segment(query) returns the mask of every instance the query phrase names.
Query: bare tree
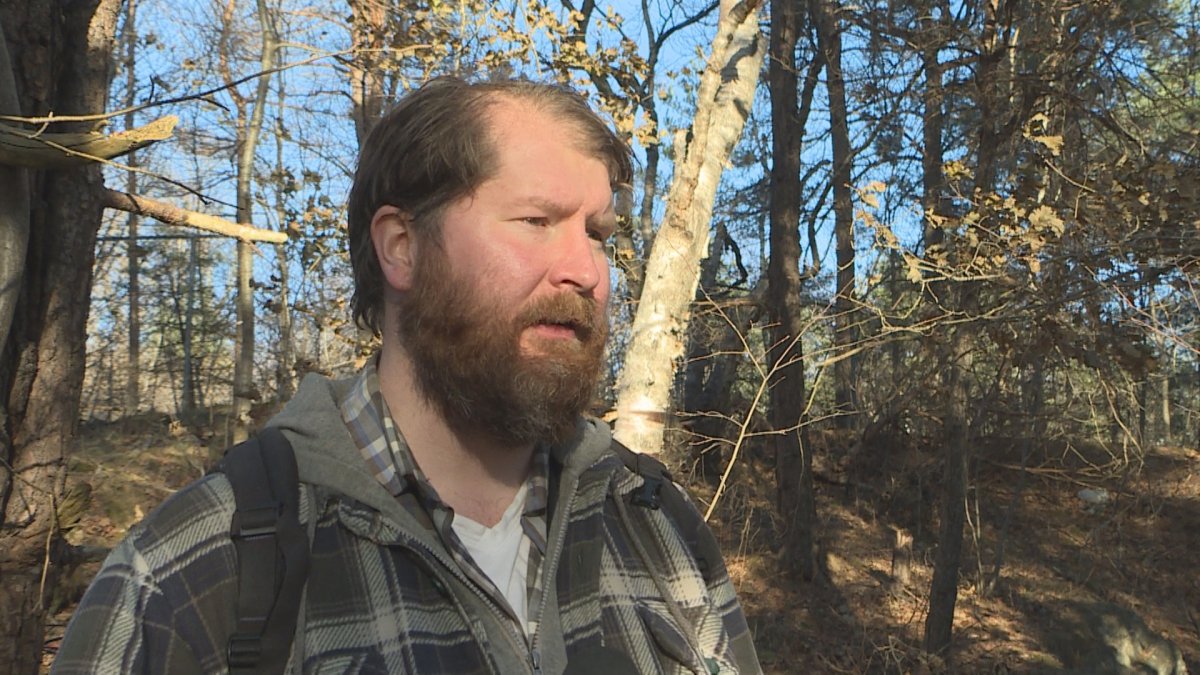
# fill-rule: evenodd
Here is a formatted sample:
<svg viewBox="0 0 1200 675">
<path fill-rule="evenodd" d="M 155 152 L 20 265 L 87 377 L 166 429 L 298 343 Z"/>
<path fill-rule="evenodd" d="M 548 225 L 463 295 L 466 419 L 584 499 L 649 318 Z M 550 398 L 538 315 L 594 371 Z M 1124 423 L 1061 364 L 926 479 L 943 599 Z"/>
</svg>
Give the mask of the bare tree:
<svg viewBox="0 0 1200 675">
<path fill-rule="evenodd" d="M 349 60 L 347 70 L 351 89 L 352 113 L 358 145 L 362 145 L 384 111 L 385 92 L 388 70 L 384 65 L 391 65 L 385 48 L 389 45 L 388 38 L 393 19 L 399 13 L 384 0 L 349 0 L 351 44 L 355 55 Z"/>
<path fill-rule="evenodd" d="M 772 3 L 768 71 L 772 116 L 772 164 L 770 176 L 770 253 L 767 300 L 772 320 L 770 364 L 777 381 L 770 390 L 770 418 L 774 436 L 779 507 L 786 530 L 784 537 L 787 561 L 807 581 L 816 576 L 816 516 L 812 472 L 812 450 L 803 416 L 807 400 L 805 380 L 801 292 L 803 281 L 799 232 L 801 201 L 800 159 L 804 128 L 810 110 L 816 72 L 809 72 L 803 103 L 799 102 L 796 49 L 804 22 L 798 6 L 790 0 L 776 0 Z"/>
<path fill-rule="evenodd" d="M 140 347 L 141 337 L 140 324 L 141 318 L 140 299 L 140 245 L 138 241 L 140 215 L 131 211 L 127 218 L 127 246 L 128 348 L 126 390 L 124 411 L 126 415 L 136 414 L 140 406 Z M 121 39 L 124 45 L 124 64 L 126 80 L 126 94 L 124 104 L 128 111 L 125 116 L 125 126 L 132 129 L 135 125 L 135 115 L 133 111 L 137 81 L 136 64 L 137 41 L 136 18 L 137 0 L 126 0 L 125 14 Z M 132 194 L 138 193 L 138 173 L 130 170 L 126 179 L 126 190 Z M 136 155 L 132 152 L 127 159 L 129 166 L 137 167 Z"/>
<path fill-rule="evenodd" d="M 618 64 L 587 48 L 588 31 L 598 5 L 594 0 L 584 0 L 577 4 L 568 0 L 562 0 L 563 7 L 577 16 L 574 27 L 564 40 L 553 66 L 565 70 L 580 70 L 586 73 L 607 108 L 621 111 L 621 115 L 632 118 L 639 108 L 646 118 L 643 133 L 636 134 L 646 154 L 641 177 L 642 193 L 636 223 L 623 218 L 614 237 L 614 259 L 624 275 L 630 301 L 635 304 L 640 299 L 645 279 L 643 258 L 638 255 L 634 234 L 640 235 L 644 251 L 650 251 L 655 236 L 654 207 L 658 197 L 658 176 L 661 154 L 659 137 L 660 121 L 656 103 L 658 66 L 668 40 L 682 30 L 702 20 L 719 7 L 716 1 L 689 14 L 676 22 L 656 21 L 649 3 L 642 3 L 641 9 L 647 47 L 640 68 L 628 63 Z"/>
<path fill-rule="evenodd" d="M 637 451 L 657 454 L 662 451 L 666 418 L 671 407 L 670 394 L 678 362 L 685 352 L 690 306 L 697 290 L 700 262 L 707 253 L 711 219 L 716 192 L 723 169 L 742 132 L 751 107 L 764 51 L 757 21 L 761 7 L 757 0 L 723 0 L 711 53 L 700 81 L 690 141 L 675 148 L 676 163 L 664 218 L 647 262 L 644 289 L 634 320 L 624 368 L 617 383 L 617 408 L 616 437 Z"/>
<path fill-rule="evenodd" d="M 810 0 L 809 6 L 817 38 L 819 59 L 824 64 L 829 105 L 833 172 L 831 177 L 834 205 L 837 274 L 834 306 L 835 316 L 834 344 L 839 357 L 835 365 L 835 401 L 839 426 L 846 427 L 852 422 L 852 415 L 856 409 L 854 360 L 849 353 L 857 340 L 855 287 L 856 283 L 852 172 L 853 154 L 850 141 L 845 79 L 842 66 L 842 35 L 839 3 L 835 0 Z"/>
<path fill-rule="evenodd" d="M 291 301 L 291 262 L 287 256 L 287 244 L 282 242 L 275 245 L 278 274 L 278 288 L 276 296 L 271 304 L 278 318 L 279 338 L 277 347 L 276 396 L 279 401 L 285 401 L 291 398 L 295 390 L 295 351 Z M 284 145 L 284 124 L 282 112 L 285 108 L 286 94 L 281 78 L 278 90 L 276 126 L 274 135 L 276 148 L 275 206 L 276 218 L 280 230 L 286 232 L 289 228 L 286 204 Z"/>
<path fill-rule="evenodd" d="M 229 64 L 231 57 L 229 46 L 237 7 L 236 0 L 229 0 L 224 13 L 221 40 L 221 68 L 236 108 L 236 222 L 249 225 L 253 219 L 253 201 L 252 186 L 255 157 L 263 123 L 271 79 L 269 73 L 273 68 L 279 41 L 273 17 L 264 0 L 257 0 L 257 13 L 261 36 L 260 71 L 264 74 L 258 78 L 254 98 L 249 100 L 235 88 Z M 251 431 L 250 411 L 253 403 L 262 397 L 254 385 L 255 321 L 254 295 L 252 281 L 254 247 L 249 241 L 239 240 L 237 244 L 237 335 L 233 391 L 234 411 L 233 443 L 245 440 Z"/>
<path fill-rule="evenodd" d="M 949 328 L 941 358 L 943 426 L 943 468 L 938 543 L 924 633 L 924 649 L 932 653 L 943 653 L 950 645 L 961 563 L 966 509 L 970 436 L 970 373 L 976 347 L 971 323 L 962 323 Z M 997 4 L 982 1 L 983 24 L 980 39 L 982 51 L 978 58 L 975 76 L 976 98 L 979 114 L 975 184 L 977 195 L 994 191 L 1003 151 L 1015 129 L 1016 115 L 1004 108 L 1011 103 L 1009 85 L 1002 67 L 1006 54 L 1013 58 L 1013 45 L 1008 42 L 1017 35 L 1004 22 L 1014 21 L 1011 14 L 1000 16 Z M 955 310 L 969 317 L 976 312 L 979 285 L 970 280 L 953 283 L 938 283 L 935 293 L 950 300 Z M 937 200 L 942 168 L 938 167 L 926 177 L 925 198 Z M 951 254 L 965 261 L 973 254 L 966 245 L 952 249 Z M 934 73 L 940 72 L 933 54 Z M 935 142 L 931 133 L 926 142 Z"/>
<path fill-rule="evenodd" d="M 30 172 L 26 188 L 17 180 L 0 191 L 0 211 L 7 222 L 29 222 L 27 251 L 15 251 L 30 262 L 21 273 L 17 304 L 0 359 L 0 406 L 4 407 L 0 435 L 0 568 L 5 572 L 0 588 L 0 660 L 12 673 L 31 674 L 39 670 L 48 589 L 53 588 L 66 549 L 58 528 L 58 507 L 63 488 L 65 455 L 76 434 L 85 356 L 83 347 L 95 245 L 102 208 L 102 181 L 98 164 L 79 168 Z M 8 112 L 37 116 L 91 114 L 103 111 L 107 97 L 112 56 L 120 6 L 119 0 L 51 1 L 0 4 L 0 25 L 12 59 L 0 58 L 0 105 Z M 4 248 L 15 249 L 11 241 Z"/>
</svg>

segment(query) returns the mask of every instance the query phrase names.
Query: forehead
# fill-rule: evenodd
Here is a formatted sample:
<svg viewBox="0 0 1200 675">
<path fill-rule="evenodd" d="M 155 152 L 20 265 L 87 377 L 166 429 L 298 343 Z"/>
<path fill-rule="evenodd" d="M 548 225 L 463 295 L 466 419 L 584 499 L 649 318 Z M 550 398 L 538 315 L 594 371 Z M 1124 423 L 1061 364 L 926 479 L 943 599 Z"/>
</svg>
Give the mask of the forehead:
<svg viewBox="0 0 1200 675">
<path fill-rule="evenodd" d="M 501 99 L 491 106 L 488 117 L 489 131 L 494 148 L 497 165 L 493 178 L 510 186 L 551 193 L 564 192 L 603 193 L 605 200 L 611 201 L 612 195 L 608 167 L 601 158 L 587 148 L 578 124 L 528 102 Z"/>
<path fill-rule="evenodd" d="M 583 150 L 583 132 L 580 123 L 553 109 L 550 103 L 533 100 L 525 100 L 504 95 L 498 95 L 486 108 L 488 135 L 495 139 L 533 134 L 541 138 L 552 138 L 559 143 L 569 143 L 578 150 Z"/>
<path fill-rule="evenodd" d="M 556 110 L 550 104 L 533 100 L 518 99 L 505 95 L 498 95 L 486 109 L 485 120 L 489 140 L 493 143 L 499 156 L 505 149 L 548 147 L 572 150 L 606 164 L 603 154 L 590 145 L 584 123 L 572 118 L 562 111 Z"/>
</svg>

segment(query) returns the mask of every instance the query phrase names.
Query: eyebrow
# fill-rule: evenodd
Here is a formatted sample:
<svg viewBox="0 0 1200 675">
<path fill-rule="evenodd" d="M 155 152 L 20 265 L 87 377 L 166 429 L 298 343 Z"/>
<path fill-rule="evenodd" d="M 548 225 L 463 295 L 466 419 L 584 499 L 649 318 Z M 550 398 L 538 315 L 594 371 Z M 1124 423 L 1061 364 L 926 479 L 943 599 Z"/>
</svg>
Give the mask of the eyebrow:
<svg viewBox="0 0 1200 675">
<path fill-rule="evenodd" d="M 562 202 L 540 196 L 521 197 L 516 200 L 518 204 L 523 204 L 542 209 L 549 213 L 557 215 L 572 213 L 578 208 Z M 600 214 L 589 216 L 586 221 L 587 227 L 609 231 L 615 231 L 617 227 L 617 220 L 614 203 L 610 199 L 608 208 Z"/>
<path fill-rule="evenodd" d="M 576 208 L 563 202 L 540 196 L 530 196 L 526 197 L 518 197 L 516 201 L 518 205 L 526 205 L 541 209 L 554 214 L 566 214 L 574 211 Z"/>
</svg>

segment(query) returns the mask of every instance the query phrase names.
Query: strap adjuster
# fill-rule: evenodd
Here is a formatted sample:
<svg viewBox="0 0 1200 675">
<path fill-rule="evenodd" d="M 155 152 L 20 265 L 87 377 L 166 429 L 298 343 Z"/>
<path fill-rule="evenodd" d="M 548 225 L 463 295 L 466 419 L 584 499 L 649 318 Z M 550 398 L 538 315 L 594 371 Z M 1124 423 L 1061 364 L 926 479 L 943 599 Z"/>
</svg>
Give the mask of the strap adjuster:
<svg viewBox="0 0 1200 675">
<path fill-rule="evenodd" d="M 235 634 L 229 638 L 227 652 L 228 664 L 230 668 L 250 668 L 258 665 L 262 651 L 262 641 L 261 636 L 250 636 L 243 634 Z"/>
<path fill-rule="evenodd" d="M 653 510 L 657 510 L 660 506 L 660 493 L 662 486 L 662 478 L 643 477 L 643 483 L 630 494 L 630 503 L 635 506 L 644 507 Z"/>
<path fill-rule="evenodd" d="M 256 508 L 235 511 L 231 524 L 231 536 L 235 538 L 250 539 L 265 536 L 272 536 L 276 534 L 279 520 L 283 510 L 283 504 L 276 502 L 270 502 L 269 505 Z"/>
</svg>

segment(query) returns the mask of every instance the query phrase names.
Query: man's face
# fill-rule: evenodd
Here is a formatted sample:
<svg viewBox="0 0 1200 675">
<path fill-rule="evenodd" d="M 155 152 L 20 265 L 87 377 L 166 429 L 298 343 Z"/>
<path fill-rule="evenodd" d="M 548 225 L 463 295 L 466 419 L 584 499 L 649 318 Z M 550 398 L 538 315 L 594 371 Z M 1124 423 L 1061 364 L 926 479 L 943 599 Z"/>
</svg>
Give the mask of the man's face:
<svg viewBox="0 0 1200 675">
<path fill-rule="evenodd" d="M 575 419 L 591 400 L 600 373 L 607 332 L 608 267 L 602 244 L 615 227 L 608 173 L 602 162 L 574 148 L 574 132 L 567 124 L 522 104 L 504 101 L 493 106 L 491 122 L 499 161 L 499 171 L 471 195 L 448 206 L 443 214 L 439 244 L 426 234 L 417 242 L 412 287 L 400 298 L 399 341 L 408 353 L 422 391 L 455 428 L 482 433 L 511 444 L 565 440 L 573 430 Z"/>
</svg>

